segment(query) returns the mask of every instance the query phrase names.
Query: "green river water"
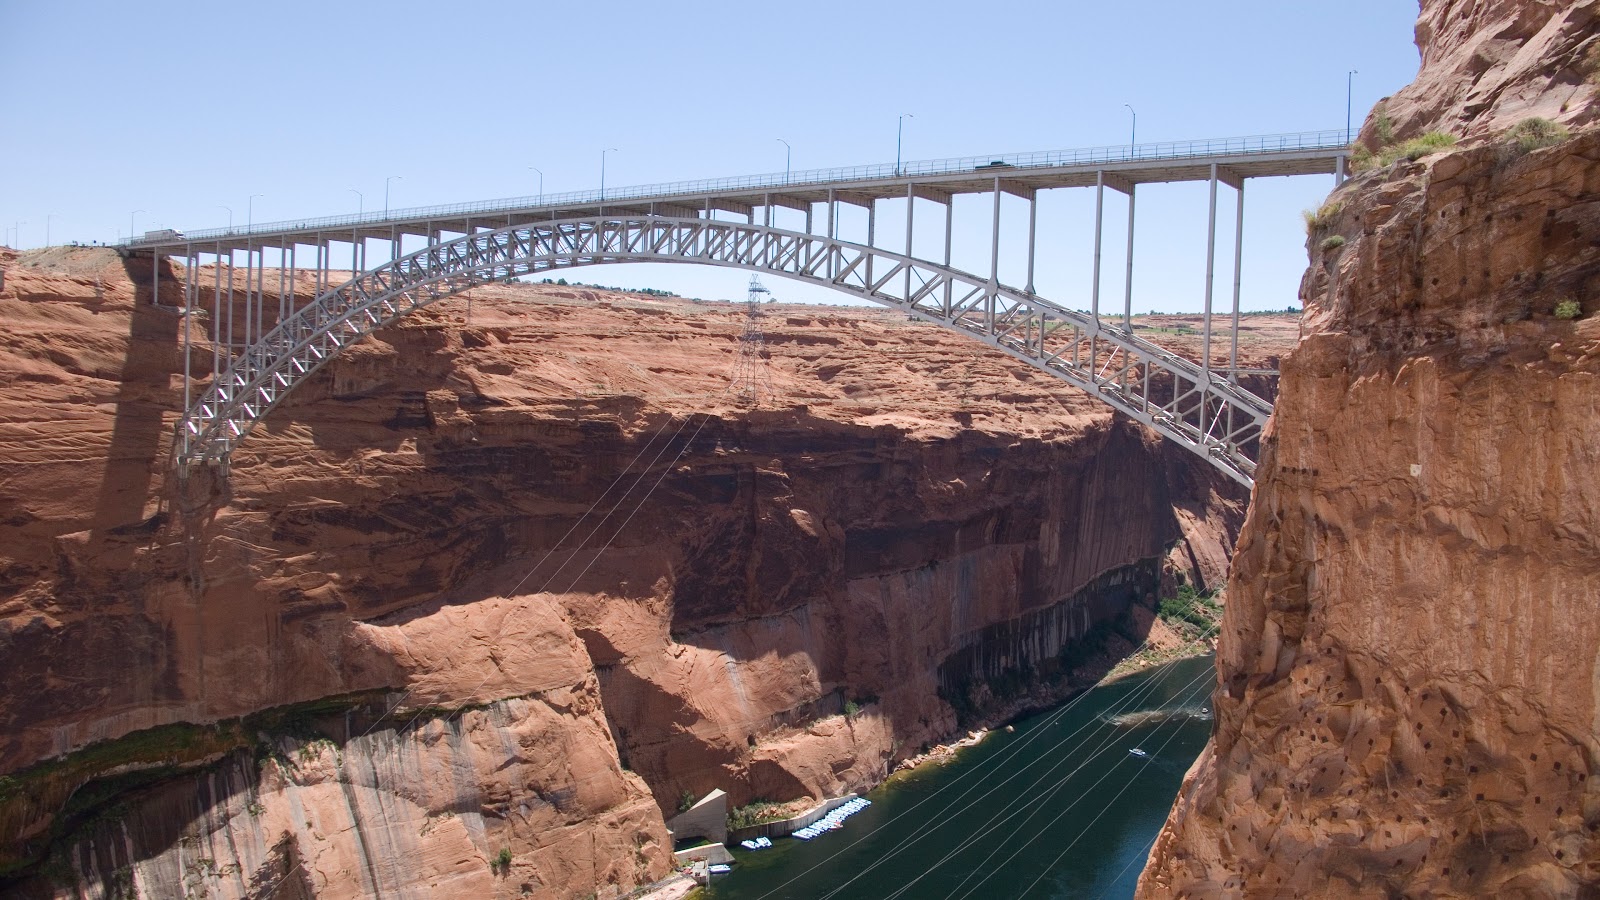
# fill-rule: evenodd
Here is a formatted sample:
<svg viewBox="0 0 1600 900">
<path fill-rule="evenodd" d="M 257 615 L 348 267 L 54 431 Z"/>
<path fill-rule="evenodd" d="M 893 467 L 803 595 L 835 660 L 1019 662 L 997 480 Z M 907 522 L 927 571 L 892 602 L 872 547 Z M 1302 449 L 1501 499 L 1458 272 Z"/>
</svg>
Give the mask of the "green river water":
<svg viewBox="0 0 1600 900">
<path fill-rule="evenodd" d="M 898 778 L 868 795 L 874 804 L 846 820 L 844 827 L 808 842 L 780 838 L 772 849 L 752 852 L 735 847 L 734 873 L 716 878 L 702 896 L 710 900 L 780 900 L 823 897 L 922 900 L 969 898 L 1130 898 L 1150 845 L 1164 821 L 1184 774 L 1210 735 L 1209 697 L 1214 683 L 1213 659 L 1207 657 L 1180 661 L 1096 688 L 1055 710 L 1018 721 L 1012 734 L 999 730 L 951 763 Z M 1128 752 L 1136 747 L 1149 755 L 1141 758 Z"/>
</svg>

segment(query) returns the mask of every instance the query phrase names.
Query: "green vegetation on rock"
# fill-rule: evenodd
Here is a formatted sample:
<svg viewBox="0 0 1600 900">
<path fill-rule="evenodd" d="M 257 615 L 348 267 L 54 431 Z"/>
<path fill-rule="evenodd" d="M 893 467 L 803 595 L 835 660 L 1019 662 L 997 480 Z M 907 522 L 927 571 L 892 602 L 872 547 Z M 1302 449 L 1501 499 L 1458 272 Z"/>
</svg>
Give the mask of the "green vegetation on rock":
<svg viewBox="0 0 1600 900">
<path fill-rule="evenodd" d="M 1559 144 L 1570 137 L 1570 131 L 1564 126 L 1551 120 L 1538 117 L 1531 117 L 1521 121 L 1509 131 L 1508 135 L 1512 147 L 1519 155 Z"/>
<path fill-rule="evenodd" d="M 1305 209 L 1302 213 L 1305 222 L 1308 236 L 1314 236 L 1319 232 L 1331 227 L 1332 223 L 1342 210 L 1342 202 L 1337 200 L 1330 200 L 1314 211 Z"/>
<path fill-rule="evenodd" d="M 1432 131 L 1413 139 L 1383 147 L 1377 154 L 1378 163 L 1386 166 L 1403 159 L 1414 161 L 1424 156 L 1450 148 L 1457 143 L 1457 137 L 1444 132 Z"/>
<path fill-rule="evenodd" d="M 782 820 L 790 817 L 789 807 L 794 801 L 782 802 L 757 800 L 749 804 L 730 810 L 727 817 L 727 823 L 730 830 L 734 830 Z"/>
<path fill-rule="evenodd" d="M 1220 618 L 1221 608 L 1215 599 L 1215 592 L 1202 592 L 1187 584 L 1181 584 L 1177 589 L 1176 596 L 1162 599 L 1158 607 L 1158 616 L 1169 625 L 1181 630 L 1187 625 L 1205 631 L 1211 629 Z"/>
</svg>

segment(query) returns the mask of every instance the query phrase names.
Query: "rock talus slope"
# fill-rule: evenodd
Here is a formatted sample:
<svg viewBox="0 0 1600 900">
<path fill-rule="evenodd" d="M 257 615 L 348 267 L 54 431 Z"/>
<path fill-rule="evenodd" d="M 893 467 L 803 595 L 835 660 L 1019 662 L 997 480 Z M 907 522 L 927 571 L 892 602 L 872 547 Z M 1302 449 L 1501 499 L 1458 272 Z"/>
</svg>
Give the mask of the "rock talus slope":
<svg viewBox="0 0 1600 900">
<path fill-rule="evenodd" d="M 1015 698 L 996 693 L 1022 670 L 1052 677 L 1062 647 L 1157 591 L 1169 550 L 1192 580 L 1211 582 L 1243 515 L 1239 492 L 1202 462 L 1113 416 L 1076 391 L 944 332 L 878 311 L 769 305 L 765 328 L 779 402 L 747 409 L 726 395 L 743 309 L 553 285 L 487 287 L 464 301 L 420 312 L 353 347 L 283 404 L 236 452 L 228 477 L 168 481 L 167 439 L 181 400 L 182 341 L 175 294 L 151 305 L 149 262 L 62 248 L 18 258 L 2 251 L 0 381 L 0 678 L 0 875 L 21 895 L 365 896 L 369 895 L 614 896 L 664 873 L 671 857 L 663 819 L 684 797 L 722 787 L 733 803 L 829 796 L 875 784 L 895 762 Z M 203 375 L 212 351 L 198 339 L 189 364 Z"/>
<path fill-rule="evenodd" d="M 1301 343 L 1283 362 L 1281 392 L 1232 574 L 1221 642 L 1214 740 L 1191 771 L 1140 882 L 1139 896 L 1576 897 L 1600 893 L 1600 518 L 1600 133 L 1585 131 L 1551 147 L 1521 153 L 1484 125 L 1462 149 L 1371 171 L 1340 188 L 1338 210 L 1313 238 Z M 1429 2 L 1418 25 L 1425 65 L 1409 97 L 1463 81 L 1455 65 L 1501 40 L 1467 26 L 1515 22 L 1530 52 L 1595 43 L 1593 4 Z M 1473 64 L 1519 86 L 1560 82 L 1569 53 L 1545 58 L 1506 51 Z M 1588 117 L 1593 88 L 1567 102 L 1574 122 Z M 1415 129 L 1451 127 L 1445 103 Z M 1565 300 L 1580 304 L 1576 321 L 1553 315 Z M 1335 233 L 1344 245 L 1320 248 Z"/>
</svg>

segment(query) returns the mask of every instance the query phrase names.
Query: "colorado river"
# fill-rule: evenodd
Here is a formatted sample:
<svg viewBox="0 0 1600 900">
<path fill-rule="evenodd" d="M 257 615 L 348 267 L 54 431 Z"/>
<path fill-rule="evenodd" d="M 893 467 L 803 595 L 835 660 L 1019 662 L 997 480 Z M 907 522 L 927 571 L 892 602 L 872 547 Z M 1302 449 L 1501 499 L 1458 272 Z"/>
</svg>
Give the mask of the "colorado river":
<svg viewBox="0 0 1600 900">
<path fill-rule="evenodd" d="M 868 795 L 874 804 L 847 820 L 843 828 L 806 843 L 793 838 L 777 840 L 773 849 L 753 852 L 736 849 L 734 873 L 717 878 L 703 896 L 717 900 L 868 898 L 1125 898 L 1131 896 L 1149 846 L 1163 823 L 1184 774 L 1209 737 L 1213 660 L 1209 657 L 1181 661 L 1093 689 L 1063 707 L 1016 722 L 1014 734 L 998 731 L 951 763 L 899 778 Z"/>
</svg>

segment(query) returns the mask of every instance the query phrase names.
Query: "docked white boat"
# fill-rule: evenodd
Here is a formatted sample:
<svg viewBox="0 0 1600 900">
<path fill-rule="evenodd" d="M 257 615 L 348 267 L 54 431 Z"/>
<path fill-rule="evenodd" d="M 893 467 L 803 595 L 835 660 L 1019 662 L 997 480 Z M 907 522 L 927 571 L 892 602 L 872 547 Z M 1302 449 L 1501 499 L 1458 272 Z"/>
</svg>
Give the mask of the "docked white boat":
<svg viewBox="0 0 1600 900">
<path fill-rule="evenodd" d="M 1129 750 L 1130 755 L 1139 758 L 1146 758 L 1149 756 L 1147 752 L 1139 748 L 1133 748 Z"/>
</svg>

